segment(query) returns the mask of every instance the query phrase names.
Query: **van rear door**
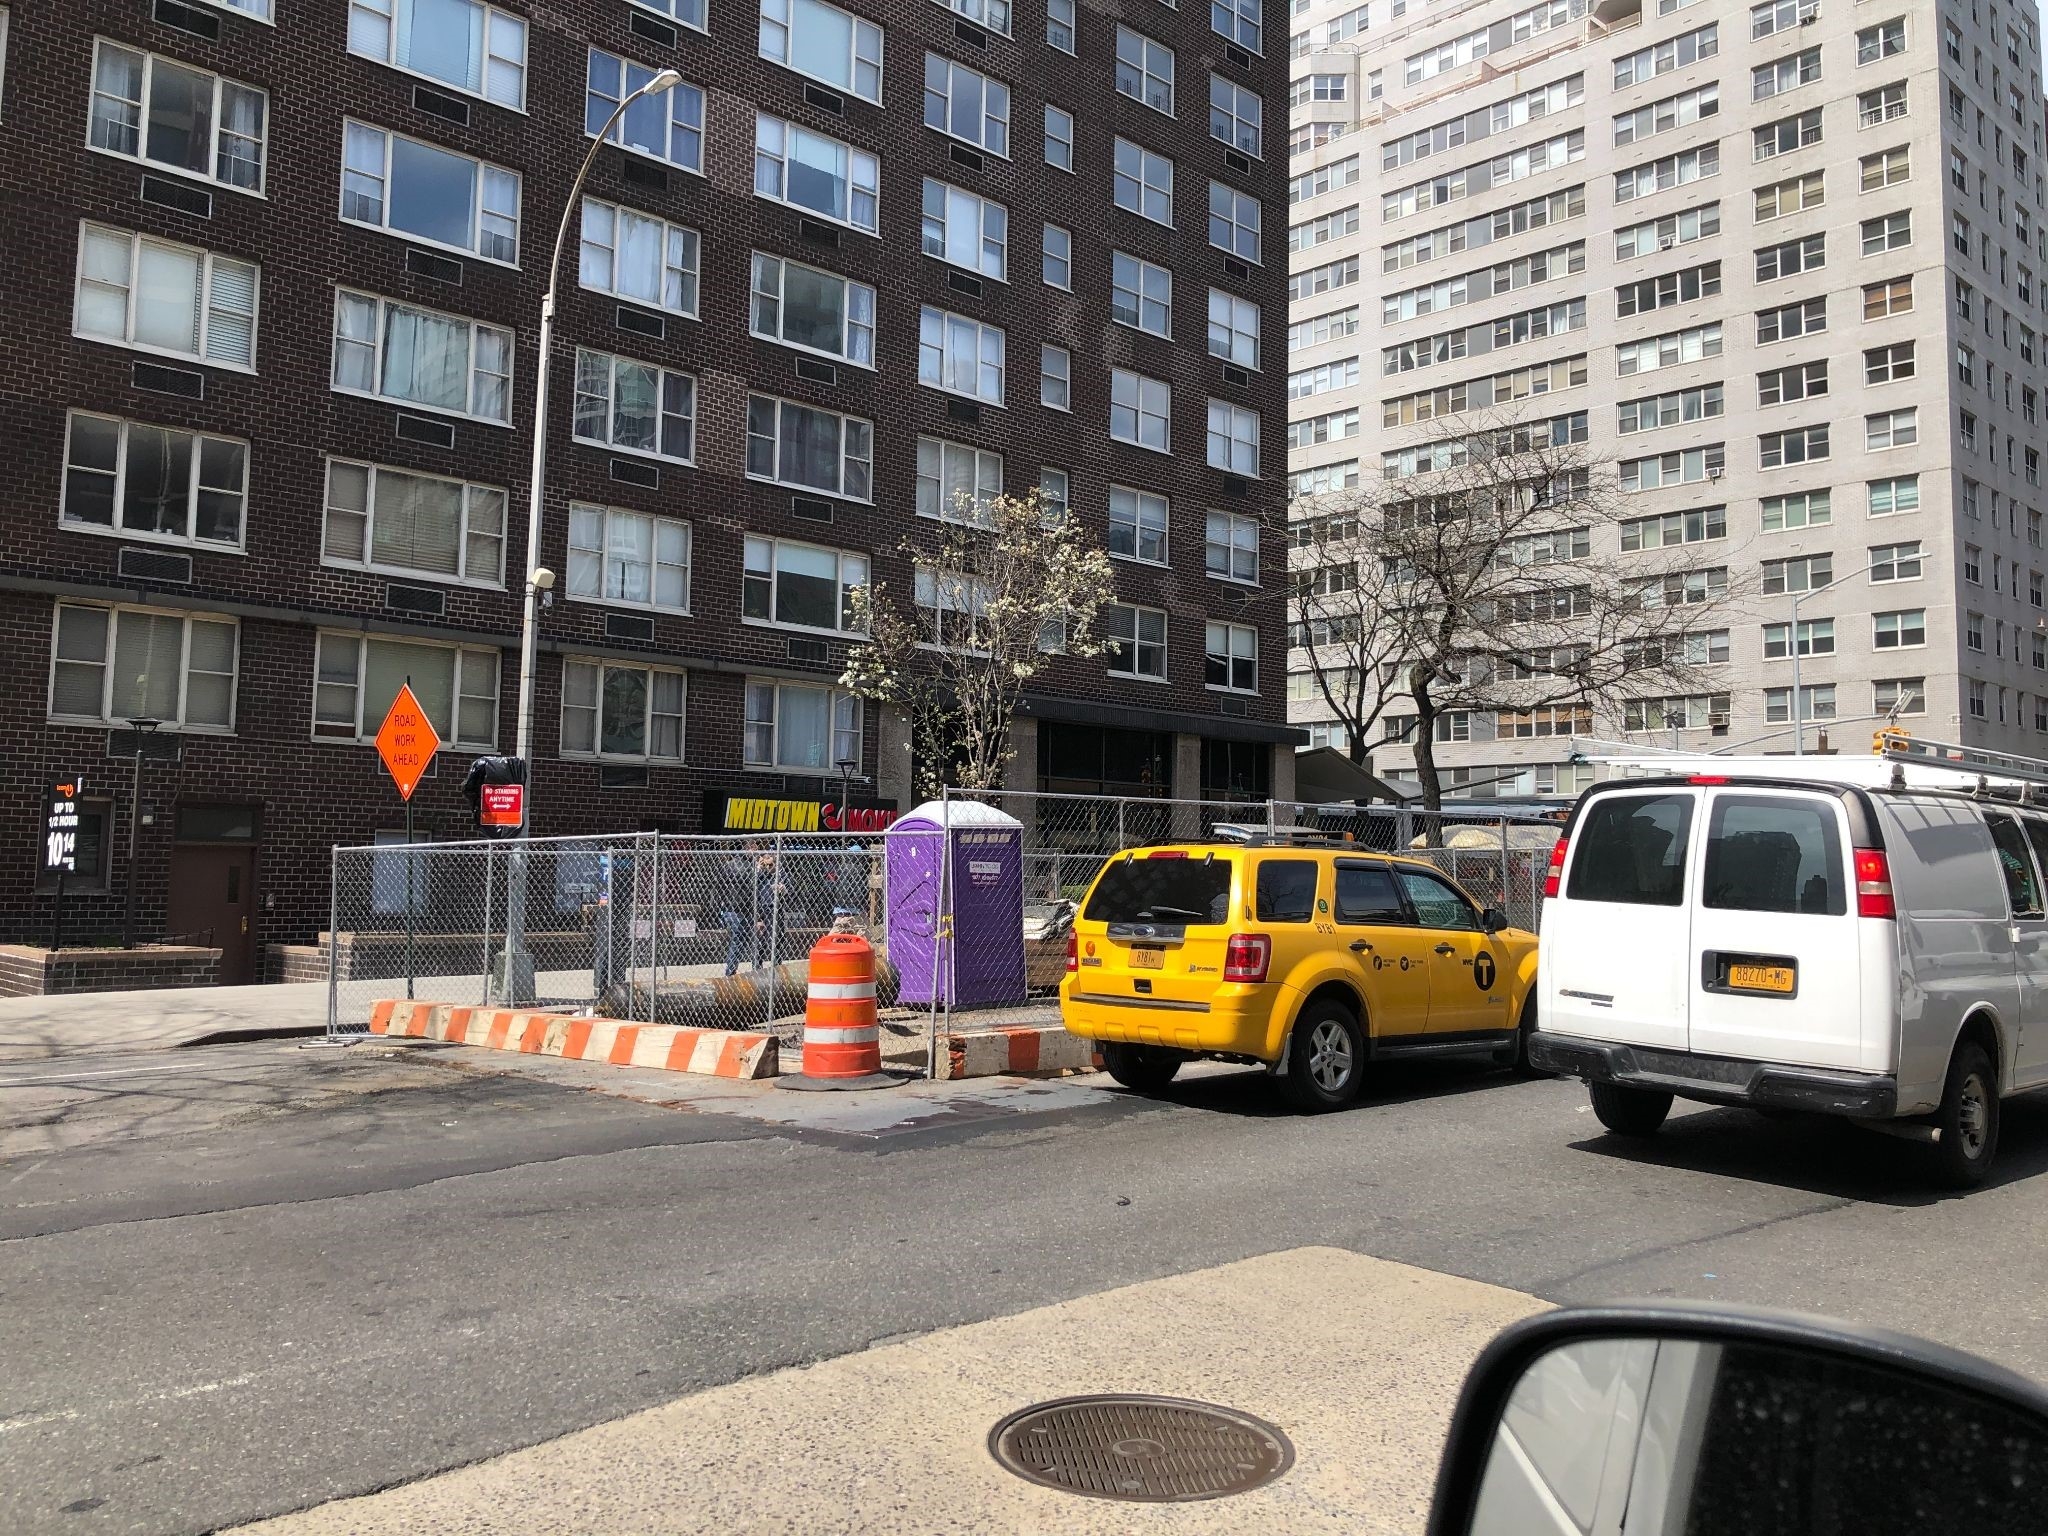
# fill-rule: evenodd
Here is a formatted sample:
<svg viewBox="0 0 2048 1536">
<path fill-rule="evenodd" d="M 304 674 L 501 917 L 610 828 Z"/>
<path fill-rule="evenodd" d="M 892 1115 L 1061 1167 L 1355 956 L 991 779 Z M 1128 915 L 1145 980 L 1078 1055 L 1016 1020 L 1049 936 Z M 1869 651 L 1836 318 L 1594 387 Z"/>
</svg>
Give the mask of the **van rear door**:
<svg viewBox="0 0 2048 1536">
<path fill-rule="evenodd" d="M 1546 900 L 1540 919 L 1541 1027 L 1547 1031 L 1675 1050 L 1687 1049 L 1691 913 L 1685 899 L 1702 791 L 1692 787 L 1661 786 L 1654 789 L 1595 791 L 1584 802 L 1569 833 L 1560 899 Z"/>
<path fill-rule="evenodd" d="M 1847 811 L 1838 796 L 1792 789 L 1729 787 L 1710 790 L 1693 918 L 1689 1047 L 1696 1053 L 1847 1069 L 1865 1068 L 1863 1009 L 1864 971 Z"/>
</svg>

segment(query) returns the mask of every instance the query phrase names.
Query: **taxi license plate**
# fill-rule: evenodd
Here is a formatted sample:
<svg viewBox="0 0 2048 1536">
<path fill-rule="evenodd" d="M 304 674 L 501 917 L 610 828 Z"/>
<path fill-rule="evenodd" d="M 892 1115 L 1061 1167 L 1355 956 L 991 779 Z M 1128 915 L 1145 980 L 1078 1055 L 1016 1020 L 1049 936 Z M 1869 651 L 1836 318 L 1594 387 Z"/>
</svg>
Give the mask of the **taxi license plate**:
<svg viewBox="0 0 2048 1536">
<path fill-rule="evenodd" d="M 1794 967 L 1738 964 L 1729 966 L 1728 985 L 1737 989 L 1770 993 L 1789 994 L 1795 990 L 1796 971 Z"/>
<path fill-rule="evenodd" d="M 1129 953 L 1129 961 L 1131 969 L 1164 970 L 1164 950 L 1156 948 L 1133 947 Z"/>
</svg>

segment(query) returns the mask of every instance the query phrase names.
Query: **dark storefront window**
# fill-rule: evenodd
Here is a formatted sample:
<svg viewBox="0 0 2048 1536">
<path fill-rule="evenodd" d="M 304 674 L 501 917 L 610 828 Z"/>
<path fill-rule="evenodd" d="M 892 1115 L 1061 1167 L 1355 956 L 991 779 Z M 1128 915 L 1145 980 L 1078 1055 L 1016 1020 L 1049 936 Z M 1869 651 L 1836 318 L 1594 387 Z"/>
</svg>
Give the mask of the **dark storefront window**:
<svg viewBox="0 0 2048 1536">
<path fill-rule="evenodd" d="M 1264 801 L 1270 797 L 1273 747 L 1266 743 L 1205 739 L 1202 743 L 1202 798 L 1206 800 L 1235 800 Z"/>
<path fill-rule="evenodd" d="M 1046 792 L 1123 796 L 1164 796 L 1170 793 L 1173 739 L 1170 733 L 1131 731 L 1044 720 L 1039 726 L 1039 788 Z"/>
</svg>

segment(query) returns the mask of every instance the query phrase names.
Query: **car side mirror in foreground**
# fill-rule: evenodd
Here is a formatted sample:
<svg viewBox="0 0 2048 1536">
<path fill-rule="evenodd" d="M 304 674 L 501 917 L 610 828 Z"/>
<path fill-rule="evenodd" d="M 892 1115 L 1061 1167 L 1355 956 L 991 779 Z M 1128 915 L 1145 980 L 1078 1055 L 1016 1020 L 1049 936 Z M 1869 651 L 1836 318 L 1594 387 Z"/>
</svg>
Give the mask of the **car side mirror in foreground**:
<svg viewBox="0 0 2048 1536">
<path fill-rule="evenodd" d="M 1464 1384 L 1439 1472 L 1428 1536 L 1969 1536 L 2048 1531 L 2048 1393 L 1984 1361 L 1911 1339 L 1841 1323 L 1729 1307 L 1633 1306 L 1562 1310 L 1514 1325 L 1488 1346 Z"/>
<path fill-rule="evenodd" d="M 1505 911 L 1497 907 L 1487 907 L 1483 912 L 1481 918 L 1483 930 L 1489 934 L 1501 932 L 1510 926 L 1509 919 Z"/>
</svg>

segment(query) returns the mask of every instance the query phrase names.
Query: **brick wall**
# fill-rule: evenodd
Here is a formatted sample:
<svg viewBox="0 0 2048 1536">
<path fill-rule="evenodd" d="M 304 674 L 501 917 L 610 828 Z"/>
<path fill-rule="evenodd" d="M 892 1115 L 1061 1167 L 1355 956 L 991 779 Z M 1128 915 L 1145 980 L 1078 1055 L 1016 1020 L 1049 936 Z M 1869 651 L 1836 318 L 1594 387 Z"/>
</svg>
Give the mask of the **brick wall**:
<svg viewBox="0 0 2048 1536">
<path fill-rule="evenodd" d="M 664 188 L 628 177 L 624 151 L 601 152 L 587 190 L 702 232 L 700 311 L 655 340 L 616 327 L 616 301 L 577 287 L 575 239 L 565 253 L 552 388 L 542 563 L 563 572 L 572 498 L 689 519 L 694 537 L 690 614 L 655 616 L 652 641 L 605 639 L 605 607 L 560 599 L 542 613 L 535 721 L 538 833 L 696 827 L 705 789 L 803 793 L 830 787 L 741 767 L 743 688 L 749 674 L 830 680 L 844 661 L 837 643 L 822 666 L 791 662 L 786 634 L 739 623 L 741 539 L 760 531 L 872 554 L 877 579 L 907 592 L 917 436 L 922 432 L 1003 452 L 1007 490 L 1030 490 L 1047 463 L 1070 471 L 1075 512 L 1101 536 L 1112 480 L 1168 494 L 1174 507 L 1170 568 L 1118 563 L 1120 596 L 1170 610 L 1169 683 L 1110 680 L 1099 659 L 1056 661 L 1035 693 L 1177 715 L 1180 729 L 1236 734 L 1283 720 L 1284 648 L 1278 533 L 1267 540 L 1263 593 L 1218 584 L 1203 574 L 1203 512 L 1233 506 L 1279 522 L 1285 469 L 1285 48 L 1282 18 L 1269 15 L 1267 54 L 1248 71 L 1226 58 L 1203 5 L 1123 4 L 1130 20 L 1178 55 L 1176 120 L 1113 92 L 1114 18 L 1083 6 L 1077 58 L 1046 46 L 1037 7 L 1019 8 L 1014 39 L 962 29 L 940 4 L 843 0 L 886 27 L 884 109 L 848 97 L 841 116 L 811 104 L 802 78 L 757 57 L 752 8 L 713 3 L 710 35 L 684 30 L 672 49 L 636 33 L 627 0 L 570 0 L 531 12 L 526 113 L 467 98 L 467 127 L 418 109 L 414 77 L 347 53 L 345 4 L 282 6 L 276 27 L 219 9 L 217 40 L 162 24 L 142 0 L 77 0 L 61 7 L 14 3 L 0 116 L 0 254 L 11 279 L 0 317 L 0 527 L 0 825 L 0 935 L 46 933 L 50 902 L 32 887 L 36 797 L 53 770 L 126 789 L 128 764 L 106 759 L 104 731 L 50 723 L 47 702 L 53 608 L 60 595 L 242 616 L 234 734 L 187 735 L 181 764 L 145 766 L 144 800 L 159 807 L 135 870 L 145 933 L 162 931 L 176 806 L 206 801 L 260 806 L 258 942 L 305 941 L 325 923 L 327 847 L 401 825 L 400 807 L 370 747 L 311 738 L 316 629 L 426 634 L 502 646 L 498 749 L 512 750 L 533 360 L 546 250 L 587 140 L 580 131 L 587 45 L 681 73 L 708 93 L 703 176 L 666 166 Z M 251 443 L 244 551 L 194 551 L 191 583 L 152 587 L 116 572 L 123 540 L 59 526 L 66 411 L 73 407 L 241 438 Z M 70 335 L 81 218 L 188 243 L 261 264 L 255 373 L 205 366 L 203 401 L 137 389 L 132 352 Z M 270 91 L 265 197 L 214 186 L 209 219 L 140 198 L 144 166 L 89 150 L 85 131 L 96 34 Z M 328 388 L 336 283 L 516 329 L 512 427 L 454 419 L 452 449 L 400 440 L 395 407 Z M 407 241 L 337 219 L 343 113 L 522 173 L 520 268 L 461 258 L 459 284 L 410 274 Z M 509 489 L 505 588 L 366 574 L 320 564 L 327 455 L 465 478 Z M 600 789 L 597 765 L 556 758 L 561 653 L 637 657 L 690 669 L 685 766 L 651 766 L 645 788 Z M 692 373 L 699 383 L 695 466 L 660 463 L 658 489 L 613 480 L 610 453 L 571 440 L 574 351 L 578 342 Z M 748 336 L 751 251 L 783 253 L 876 286 L 878 369 L 841 366 L 835 386 L 797 378 L 794 353 Z M 791 491 L 745 478 L 745 401 L 755 389 L 866 417 L 875 423 L 873 503 L 832 500 L 829 526 L 796 515 Z M 752 195 L 755 103 L 881 157 L 881 239 L 842 228 L 832 244 L 807 234 L 797 212 Z M 946 396 L 915 384 L 919 306 L 927 302 L 1003 325 L 1008 335 L 1007 407 L 956 420 Z M 930 173 L 1009 206 L 1009 279 L 968 297 L 918 247 L 921 182 Z M 964 168 L 916 117 L 927 47 L 1011 84 L 1012 157 Z M 1119 364 L 1172 382 L 1174 455 L 1165 457 L 1108 440 L 1108 369 Z M 1203 685 L 1203 617 L 1227 617 L 1260 626 L 1263 694 L 1229 720 Z M 1112 246 L 1176 270 L 1173 342 L 1112 324 L 1108 314 Z M 1174 229 L 1110 207 L 1112 140 L 1119 133 L 1175 158 Z M 1267 155 L 1246 174 L 1228 169 L 1205 115 L 1211 67 L 1263 93 Z M 1203 345 L 1211 282 L 1262 304 L 1264 370 L 1231 386 Z M 1205 407 L 1211 394 L 1261 410 L 1263 477 L 1236 493 L 1204 461 Z M 1264 200 L 1264 264 L 1234 277 L 1205 237 L 1212 174 Z M 456 790 L 470 750 L 448 748 L 415 802 L 422 832 L 462 836 L 469 818 Z M 112 890 L 74 893 L 66 923 L 79 935 L 117 929 L 127 864 L 116 856 Z M 1046 340 L 1074 353 L 1072 415 L 1037 404 L 1037 356 Z M 1048 100 L 1076 115 L 1075 176 L 1044 166 L 1039 125 Z M 1040 228 L 1050 220 L 1074 233 L 1074 291 L 1039 282 Z M 442 591 L 443 617 L 412 620 L 385 605 L 391 580 Z M 868 711 L 864 772 L 875 773 L 876 715 Z"/>
<path fill-rule="evenodd" d="M 130 951 L 86 949 L 40 950 L 28 946 L 0 945 L 0 996 L 30 996 L 138 990 L 210 987 L 218 984 L 221 952 L 217 949 L 176 946 L 147 946 Z"/>
</svg>

